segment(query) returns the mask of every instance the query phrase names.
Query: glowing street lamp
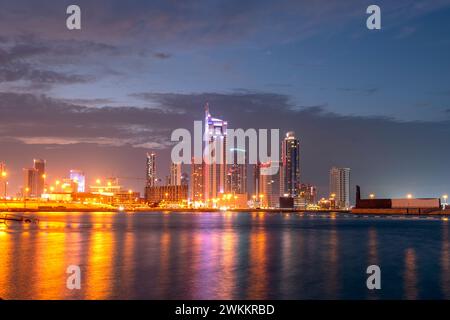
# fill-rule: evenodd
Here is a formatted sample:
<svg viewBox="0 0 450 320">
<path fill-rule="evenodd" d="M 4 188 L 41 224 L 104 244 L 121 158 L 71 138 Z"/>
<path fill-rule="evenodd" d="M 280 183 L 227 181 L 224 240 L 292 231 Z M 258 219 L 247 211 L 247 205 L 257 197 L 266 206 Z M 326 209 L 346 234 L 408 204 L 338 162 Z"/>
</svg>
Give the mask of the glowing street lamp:
<svg viewBox="0 0 450 320">
<path fill-rule="evenodd" d="M 372 199 L 376 198 L 375 197 L 375 193 L 374 195 L 373 193 L 368 196 Z"/>
<path fill-rule="evenodd" d="M 414 198 L 413 197 L 412 194 L 407 194 L 407 198 L 410 199 Z"/>
</svg>

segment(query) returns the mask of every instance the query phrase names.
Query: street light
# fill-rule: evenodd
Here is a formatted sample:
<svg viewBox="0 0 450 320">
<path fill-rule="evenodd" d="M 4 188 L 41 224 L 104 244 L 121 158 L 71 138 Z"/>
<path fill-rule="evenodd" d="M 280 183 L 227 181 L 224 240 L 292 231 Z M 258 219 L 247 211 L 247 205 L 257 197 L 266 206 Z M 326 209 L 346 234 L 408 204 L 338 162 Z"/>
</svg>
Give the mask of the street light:
<svg viewBox="0 0 450 320">
<path fill-rule="evenodd" d="M 375 197 L 375 193 L 374 195 L 373 193 L 368 196 L 372 199 L 376 198 Z"/>
<path fill-rule="evenodd" d="M 410 199 L 412 199 L 413 195 L 412 197 L 412 194 L 407 194 L 407 198 Z"/>
</svg>

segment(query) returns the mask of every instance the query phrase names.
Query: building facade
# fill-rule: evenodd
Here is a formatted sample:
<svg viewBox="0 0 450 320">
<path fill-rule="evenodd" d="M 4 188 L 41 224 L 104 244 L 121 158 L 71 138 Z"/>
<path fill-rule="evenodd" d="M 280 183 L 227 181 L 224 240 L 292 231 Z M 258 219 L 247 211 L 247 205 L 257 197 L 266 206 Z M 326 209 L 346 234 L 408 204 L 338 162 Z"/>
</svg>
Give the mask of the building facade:
<svg viewBox="0 0 450 320">
<path fill-rule="evenodd" d="M 37 176 L 36 181 L 36 194 L 39 198 L 44 192 L 45 186 L 46 173 L 45 169 L 46 165 L 46 161 L 41 159 L 35 159 L 33 160 L 34 168 L 36 171 Z"/>
<path fill-rule="evenodd" d="M 209 111 L 209 105 L 205 104 L 205 129 L 204 136 L 205 152 L 203 170 L 203 180 L 204 188 L 203 197 L 204 201 L 207 205 L 211 204 L 213 198 L 217 198 L 221 194 L 225 192 L 226 185 L 227 163 L 226 165 L 227 135 L 227 122 L 220 119 L 214 118 L 211 115 Z"/>
<path fill-rule="evenodd" d="M 181 163 L 171 163 L 170 168 L 170 172 L 169 185 L 181 185 Z"/>
<path fill-rule="evenodd" d="M 330 198 L 335 198 L 335 204 L 338 209 L 346 209 L 350 208 L 350 168 L 344 168 L 332 167 L 330 171 L 330 186 L 329 184 Z"/>
<path fill-rule="evenodd" d="M 280 177 L 280 193 L 284 196 L 297 197 L 299 193 L 300 181 L 300 149 L 299 140 L 295 136 L 295 132 L 289 131 L 286 135 L 282 142 L 282 149 Z"/>
<path fill-rule="evenodd" d="M 154 153 L 147 153 L 146 158 L 146 187 L 152 187 L 156 185 L 157 178 L 156 171 L 156 154 Z"/>
<path fill-rule="evenodd" d="M 146 188 L 146 201 L 153 204 L 170 203 L 175 203 L 179 204 L 186 203 L 187 205 L 188 195 L 188 186 L 184 185 L 178 185 L 174 186 L 170 185 L 163 186 L 155 186 Z"/>
</svg>

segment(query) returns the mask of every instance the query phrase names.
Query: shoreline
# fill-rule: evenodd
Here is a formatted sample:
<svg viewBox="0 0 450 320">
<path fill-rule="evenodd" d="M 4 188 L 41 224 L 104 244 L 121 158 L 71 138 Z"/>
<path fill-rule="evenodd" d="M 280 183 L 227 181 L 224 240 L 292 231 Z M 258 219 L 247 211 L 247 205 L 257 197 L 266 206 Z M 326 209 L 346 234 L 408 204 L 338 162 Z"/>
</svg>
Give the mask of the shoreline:
<svg viewBox="0 0 450 320">
<path fill-rule="evenodd" d="M 10 208 L 6 210 L 0 208 L 0 214 L 4 215 L 18 213 L 46 213 L 95 212 L 139 213 L 140 212 L 211 212 L 223 212 L 223 210 L 212 208 L 199 208 L 195 209 L 191 208 L 124 208 L 124 210 L 120 210 L 116 208 L 90 208 L 62 207 L 55 208 Z M 342 210 L 332 210 L 328 209 L 318 210 L 279 209 L 263 209 L 239 208 L 237 209 L 228 209 L 227 212 L 249 212 L 272 213 L 335 213 L 339 214 L 344 213 L 351 214 L 356 216 L 361 215 L 388 215 L 411 216 L 431 216 L 450 215 L 450 208 L 443 210 L 436 210 L 428 212 L 407 211 L 403 210 L 384 209 L 364 209 Z"/>
</svg>

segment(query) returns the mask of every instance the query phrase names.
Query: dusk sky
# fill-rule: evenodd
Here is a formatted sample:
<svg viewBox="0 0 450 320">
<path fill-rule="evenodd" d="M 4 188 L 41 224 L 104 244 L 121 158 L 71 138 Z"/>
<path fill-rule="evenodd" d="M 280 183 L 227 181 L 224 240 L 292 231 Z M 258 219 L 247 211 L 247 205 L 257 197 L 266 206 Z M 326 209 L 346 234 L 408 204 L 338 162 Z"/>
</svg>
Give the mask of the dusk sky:
<svg viewBox="0 0 450 320">
<path fill-rule="evenodd" d="M 84 169 L 89 182 L 100 176 L 145 177 L 145 152 L 152 151 L 158 154 L 158 171 L 165 177 L 169 161 L 171 132 L 177 128 L 193 129 L 193 120 L 202 120 L 204 103 L 209 102 L 211 115 L 228 120 L 229 128 L 280 128 L 282 133 L 293 130 L 301 141 L 301 181 L 318 185 L 321 196 L 328 192 L 328 172 L 332 165 L 350 167 L 352 185 L 361 184 L 364 193 L 373 192 L 378 196 L 403 197 L 407 192 L 419 197 L 436 197 L 450 191 L 450 0 L 422 1 L 405 0 L 387 1 L 267 1 L 263 0 L 191 1 L 123 1 L 118 0 L 100 1 L 24 1 L 0 0 L 0 161 L 7 165 L 11 190 L 18 191 L 23 182 L 22 168 L 31 166 L 33 157 L 46 159 L 50 180 L 67 176 L 69 169 Z M 82 30 L 67 30 L 66 25 L 66 7 L 71 4 L 80 5 L 82 14 Z M 372 4 L 380 5 L 382 14 L 382 30 L 366 29 L 366 7 Z M 123 179 L 123 185 L 142 191 L 143 180 Z"/>
</svg>

